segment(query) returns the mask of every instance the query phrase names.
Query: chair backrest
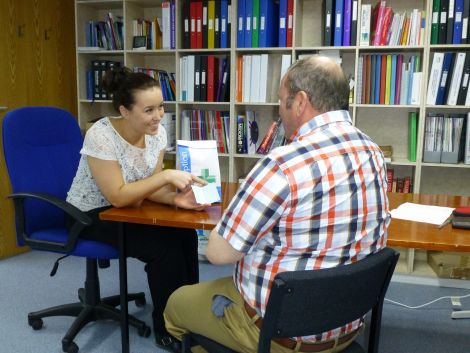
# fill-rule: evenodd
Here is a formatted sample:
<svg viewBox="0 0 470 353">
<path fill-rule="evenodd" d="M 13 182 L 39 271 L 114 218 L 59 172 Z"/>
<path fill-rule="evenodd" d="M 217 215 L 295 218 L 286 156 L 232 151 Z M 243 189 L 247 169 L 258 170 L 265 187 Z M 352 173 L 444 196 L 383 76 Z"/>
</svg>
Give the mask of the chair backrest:
<svg viewBox="0 0 470 353">
<path fill-rule="evenodd" d="M 76 172 L 80 156 L 79 152 L 83 143 L 83 138 L 76 119 L 68 112 L 62 109 L 51 107 L 25 107 L 10 111 L 5 115 L 2 126 L 4 155 L 11 184 L 14 192 L 39 192 L 51 194 L 65 200 L 66 196 Z M 25 205 L 26 221 L 25 228 L 27 232 L 31 232 L 52 227 L 64 227 L 64 214 L 58 209 L 36 200 L 26 200 Z M 22 241 L 18 236 L 18 240 L 22 245 Z"/>
<path fill-rule="evenodd" d="M 305 271 L 294 271 L 279 273 L 274 279 L 260 335 L 259 348 L 258 352 L 269 352 L 271 337 L 292 337 L 318 334 L 342 326 L 363 316 L 373 308 L 372 326 L 371 331 L 369 343 L 369 353 L 377 350 L 382 307 L 385 294 L 399 256 L 394 250 L 386 248 L 355 263 L 328 269 Z"/>
</svg>

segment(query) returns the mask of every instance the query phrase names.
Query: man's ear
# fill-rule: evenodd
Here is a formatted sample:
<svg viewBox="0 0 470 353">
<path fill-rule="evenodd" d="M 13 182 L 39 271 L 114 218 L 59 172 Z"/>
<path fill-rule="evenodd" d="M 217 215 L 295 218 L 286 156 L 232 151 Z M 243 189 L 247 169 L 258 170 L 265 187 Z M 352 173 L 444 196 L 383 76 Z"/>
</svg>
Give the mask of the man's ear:
<svg viewBox="0 0 470 353">
<path fill-rule="evenodd" d="M 296 105 L 296 112 L 297 116 L 302 116 L 307 106 L 308 102 L 309 102 L 308 97 L 305 91 L 298 91 L 296 95 L 297 104 Z"/>
</svg>

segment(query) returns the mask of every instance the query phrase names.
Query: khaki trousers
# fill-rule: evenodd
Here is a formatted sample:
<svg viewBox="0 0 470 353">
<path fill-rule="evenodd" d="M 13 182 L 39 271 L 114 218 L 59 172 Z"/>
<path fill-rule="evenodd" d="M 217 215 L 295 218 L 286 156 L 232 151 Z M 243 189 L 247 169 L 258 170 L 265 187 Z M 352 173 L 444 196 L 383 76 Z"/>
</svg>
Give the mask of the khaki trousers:
<svg viewBox="0 0 470 353">
<path fill-rule="evenodd" d="M 207 337 L 241 353 L 257 353 L 259 330 L 254 323 L 259 317 L 255 316 L 251 319 L 245 311 L 243 299 L 235 286 L 231 277 L 226 277 L 221 279 L 180 287 L 170 296 L 164 314 L 167 331 L 180 340 L 185 333 L 190 332 L 196 333 Z M 212 300 L 215 295 L 222 295 L 232 300 L 233 303 L 224 309 L 224 315 L 220 318 L 215 316 L 211 310 Z M 299 352 L 298 348 L 292 350 L 272 342 L 271 347 L 271 353 L 284 353 Z M 356 337 L 355 335 L 351 340 L 327 350 L 322 351 L 322 353 L 334 353 L 345 349 Z M 201 347 L 193 347 L 192 352 L 205 352 Z"/>
</svg>

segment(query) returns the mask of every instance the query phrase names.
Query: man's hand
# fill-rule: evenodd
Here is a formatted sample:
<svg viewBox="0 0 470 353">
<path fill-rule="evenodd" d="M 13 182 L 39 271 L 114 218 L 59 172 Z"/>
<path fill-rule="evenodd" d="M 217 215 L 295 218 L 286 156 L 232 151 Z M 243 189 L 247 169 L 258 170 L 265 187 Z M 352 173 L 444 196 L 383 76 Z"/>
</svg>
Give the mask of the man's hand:
<svg viewBox="0 0 470 353">
<path fill-rule="evenodd" d="M 197 203 L 193 192 L 191 188 L 188 188 L 187 190 L 177 193 L 174 198 L 174 202 L 175 206 L 186 209 L 195 210 L 199 210 L 197 211 L 203 210 L 211 205 L 209 204 L 199 204 Z"/>
</svg>

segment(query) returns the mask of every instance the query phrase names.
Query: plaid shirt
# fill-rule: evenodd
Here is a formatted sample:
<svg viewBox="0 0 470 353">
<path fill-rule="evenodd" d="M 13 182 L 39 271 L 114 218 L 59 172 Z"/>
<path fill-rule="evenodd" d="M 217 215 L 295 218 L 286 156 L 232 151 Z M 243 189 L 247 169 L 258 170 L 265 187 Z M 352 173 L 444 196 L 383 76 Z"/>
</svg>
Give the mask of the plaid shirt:
<svg viewBox="0 0 470 353">
<path fill-rule="evenodd" d="M 328 268 L 357 261 L 385 246 L 390 215 L 386 192 L 387 188 L 386 171 L 383 155 L 379 148 L 369 137 L 353 126 L 348 111 L 334 111 L 317 116 L 300 127 L 290 144 L 275 149 L 257 163 L 249 174 L 226 210 L 216 229 L 234 248 L 246 255 L 236 265 L 234 271 L 234 281 L 243 298 L 263 317 L 272 281 L 277 273 L 286 271 Z M 314 341 L 331 339 L 361 326 L 362 317 L 345 326 L 316 336 L 302 337 L 302 341 Z"/>
</svg>

